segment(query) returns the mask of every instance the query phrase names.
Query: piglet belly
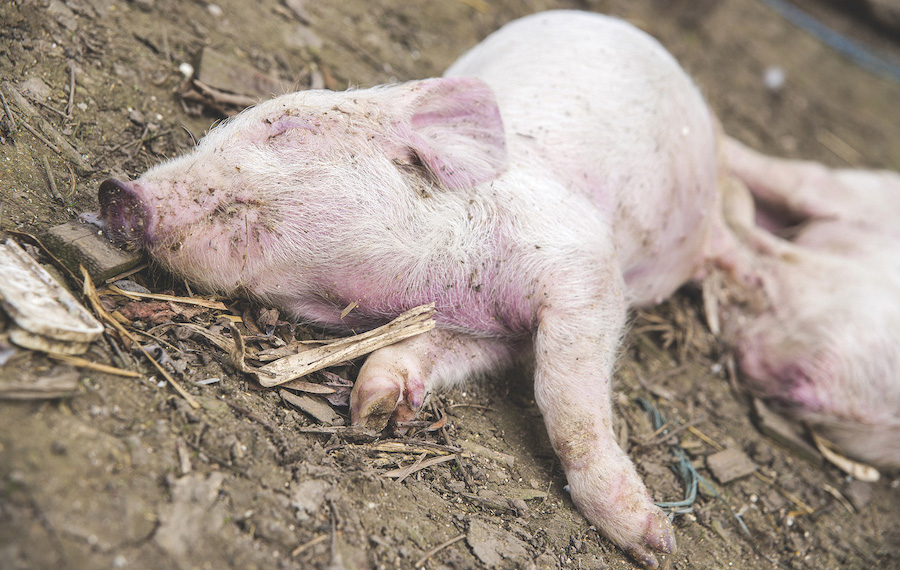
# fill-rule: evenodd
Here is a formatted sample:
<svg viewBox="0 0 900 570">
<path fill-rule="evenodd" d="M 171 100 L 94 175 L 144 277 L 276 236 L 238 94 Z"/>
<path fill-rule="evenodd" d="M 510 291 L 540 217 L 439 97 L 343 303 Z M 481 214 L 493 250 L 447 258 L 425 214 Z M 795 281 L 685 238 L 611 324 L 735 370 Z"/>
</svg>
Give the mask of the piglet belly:
<svg viewBox="0 0 900 570">
<path fill-rule="evenodd" d="M 699 276 L 707 256 L 715 218 L 711 209 L 716 202 L 713 184 L 690 183 L 677 188 L 663 189 L 655 200 L 653 195 L 642 197 L 638 209 L 616 217 L 615 233 L 625 281 L 632 296 L 632 303 L 639 306 L 657 304 L 686 282 Z"/>
</svg>

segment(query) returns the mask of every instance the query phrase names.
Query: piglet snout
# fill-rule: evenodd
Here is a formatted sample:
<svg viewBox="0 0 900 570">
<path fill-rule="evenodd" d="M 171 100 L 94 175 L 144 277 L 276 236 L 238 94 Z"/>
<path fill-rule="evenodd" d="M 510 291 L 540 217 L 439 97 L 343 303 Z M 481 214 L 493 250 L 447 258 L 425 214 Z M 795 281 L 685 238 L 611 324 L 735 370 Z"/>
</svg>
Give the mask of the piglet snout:
<svg viewBox="0 0 900 570">
<path fill-rule="evenodd" d="M 106 225 L 106 229 L 110 238 L 131 247 L 139 247 L 145 244 L 150 216 L 146 205 L 137 194 L 132 183 L 124 182 L 114 179 L 108 179 L 101 183 L 98 194 L 101 211 L 100 216 Z"/>
</svg>

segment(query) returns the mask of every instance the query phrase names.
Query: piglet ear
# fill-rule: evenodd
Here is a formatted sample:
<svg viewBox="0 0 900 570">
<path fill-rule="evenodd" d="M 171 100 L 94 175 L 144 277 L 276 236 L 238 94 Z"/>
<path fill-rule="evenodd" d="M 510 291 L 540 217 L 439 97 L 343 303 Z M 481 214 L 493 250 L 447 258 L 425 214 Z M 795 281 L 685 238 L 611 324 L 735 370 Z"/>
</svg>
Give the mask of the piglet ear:
<svg viewBox="0 0 900 570">
<path fill-rule="evenodd" d="M 431 79 L 405 84 L 400 89 L 408 90 L 401 99 L 405 105 L 403 122 L 398 126 L 403 145 L 441 184 L 450 189 L 466 188 L 495 179 L 507 168 L 507 154 L 504 130 L 498 106 L 492 90 L 480 79 L 459 77 Z"/>
</svg>

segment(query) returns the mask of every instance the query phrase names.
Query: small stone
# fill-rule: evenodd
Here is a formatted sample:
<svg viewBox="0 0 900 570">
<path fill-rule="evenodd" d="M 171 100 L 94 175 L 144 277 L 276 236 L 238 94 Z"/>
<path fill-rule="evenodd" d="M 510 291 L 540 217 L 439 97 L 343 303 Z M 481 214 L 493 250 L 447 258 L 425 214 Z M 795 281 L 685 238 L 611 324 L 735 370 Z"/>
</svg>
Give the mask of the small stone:
<svg viewBox="0 0 900 570">
<path fill-rule="evenodd" d="M 743 451 L 733 448 L 729 448 L 725 450 L 711 455 L 706 458 L 707 468 L 711 471 L 713 475 L 720 483 L 725 484 L 737 479 L 744 477 L 756 471 L 758 467 Z"/>
<path fill-rule="evenodd" d="M 783 68 L 776 66 L 770 66 L 765 70 L 764 77 L 764 83 L 767 89 L 772 92 L 779 92 L 784 88 L 786 81 L 786 74 Z"/>
<path fill-rule="evenodd" d="M 474 518 L 470 523 L 469 531 L 466 536 L 466 540 L 477 558 L 488 567 L 496 567 L 502 564 L 504 559 L 514 562 L 523 563 L 529 554 L 525 544 L 509 532 Z"/>
<path fill-rule="evenodd" d="M 129 119 L 134 123 L 139 126 L 143 126 L 146 121 L 144 114 L 139 110 L 135 109 L 130 111 L 129 115 Z"/>
<path fill-rule="evenodd" d="M 508 501 L 510 507 L 515 510 L 517 515 L 522 516 L 528 516 L 530 512 L 526 502 L 520 498 L 509 498 Z"/>
<path fill-rule="evenodd" d="M 183 62 L 178 66 L 179 72 L 185 77 L 183 78 L 188 79 L 194 75 L 194 68 L 190 63 Z"/>
<path fill-rule="evenodd" d="M 115 282 L 114 285 L 120 289 L 125 291 L 143 294 L 150 294 L 151 292 L 148 288 L 141 285 L 129 279 L 122 279 Z"/>
<path fill-rule="evenodd" d="M 45 244 L 76 276 L 80 276 L 79 266 L 83 265 L 87 269 L 96 284 L 136 266 L 143 259 L 139 252 L 127 252 L 118 248 L 107 239 L 99 234 L 96 227 L 79 222 L 68 222 L 52 228 L 42 236 Z"/>
<path fill-rule="evenodd" d="M 219 90 L 250 97 L 268 97 L 273 93 L 285 93 L 288 86 L 282 84 L 280 80 L 264 73 L 234 56 L 207 47 L 202 50 L 198 76 L 198 80 L 207 85 Z"/>
<path fill-rule="evenodd" d="M 291 505 L 297 509 L 296 513 L 298 520 L 304 521 L 315 515 L 324 504 L 328 494 L 332 487 L 327 481 L 316 479 L 308 479 L 292 486 L 292 492 Z"/>
<path fill-rule="evenodd" d="M 19 90 L 24 94 L 33 100 L 45 102 L 51 96 L 51 88 L 42 80 L 36 77 L 32 77 L 19 84 Z"/>
<path fill-rule="evenodd" d="M 52 0 L 47 8 L 47 14 L 68 31 L 73 32 L 78 28 L 78 22 L 77 17 L 73 11 L 63 2 L 59 0 Z"/>
</svg>

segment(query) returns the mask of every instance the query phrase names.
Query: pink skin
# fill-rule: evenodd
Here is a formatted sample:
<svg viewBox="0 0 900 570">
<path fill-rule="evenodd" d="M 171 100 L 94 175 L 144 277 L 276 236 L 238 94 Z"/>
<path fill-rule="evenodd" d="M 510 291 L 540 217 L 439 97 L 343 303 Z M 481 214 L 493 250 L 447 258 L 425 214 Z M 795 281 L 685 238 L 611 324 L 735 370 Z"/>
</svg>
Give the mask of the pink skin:
<svg viewBox="0 0 900 570">
<path fill-rule="evenodd" d="M 691 81 L 658 43 L 625 23 L 596 15 L 553 11 L 511 23 L 461 58 L 443 78 L 341 93 L 314 91 L 289 94 L 258 105 L 211 131 L 191 154 L 153 168 L 134 182 L 106 181 L 99 195 L 111 235 L 146 250 L 167 267 L 207 288 L 230 295 L 249 295 L 310 321 L 341 330 L 372 327 L 419 303 L 436 302 L 438 329 L 371 354 L 358 377 L 351 400 L 352 423 L 377 428 L 413 417 L 428 392 L 524 359 L 534 361 L 536 399 L 554 447 L 567 474 L 574 503 L 595 527 L 648 568 L 658 566 L 658 554 L 675 551 L 674 532 L 612 434 L 611 377 L 629 306 L 657 303 L 686 281 L 701 276 L 715 252 L 730 248 L 719 212 L 715 131 L 711 114 Z M 358 306 L 342 320 L 341 310 L 354 301 Z"/>
<path fill-rule="evenodd" d="M 741 370 L 759 395 L 840 446 L 845 454 L 881 467 L 900 467 L 900 350 L 900 225 L 900 175 L 890 172 L 829 169 L 815 163 L 766 158 L 732 140 L 725 145 L 732 174 L 747 186 L 760 208 L 754 217 L 753 203 L 745 199 L 734 225 L 739 240 L 738 263 L 727 272 L 757 298 L 757 303 L 732 303 L 733 295 L 721 306 L 726 319 L 726 336 L 737 349 Z M 766 227 L 781 230 L 772 220 L 790 220 L 800 225 L 783 239 L 752 223 L 753 218 L 766 220 Z"/>
</svg>

